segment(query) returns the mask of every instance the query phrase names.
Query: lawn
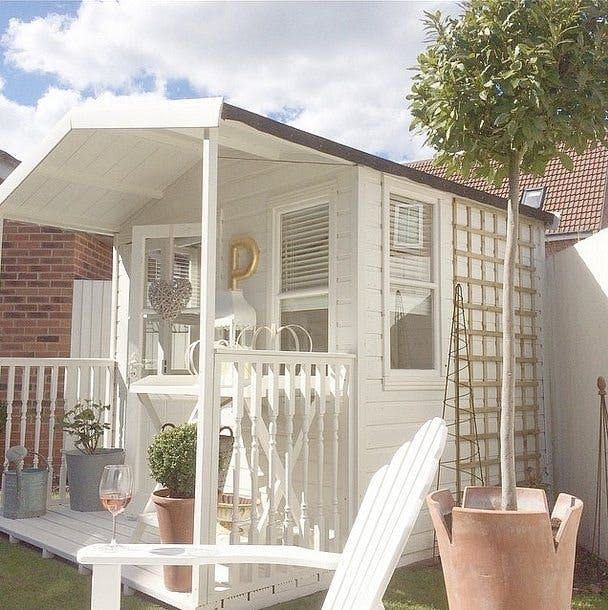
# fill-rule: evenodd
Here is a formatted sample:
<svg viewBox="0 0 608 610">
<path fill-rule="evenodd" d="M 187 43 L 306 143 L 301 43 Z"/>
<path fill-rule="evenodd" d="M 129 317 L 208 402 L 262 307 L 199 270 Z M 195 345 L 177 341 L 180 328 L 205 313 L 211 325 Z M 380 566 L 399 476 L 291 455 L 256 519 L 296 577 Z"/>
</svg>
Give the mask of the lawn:
<svg viewBox="0 0 608 610">
<path fill-rule="evenodd" d="M 78 574 L 74 566 L 58 560 L 42 559 L 40 552 L 25 545 L 11 545 L 4 536 L 0 536 L 0 610 L 37 610 L 41 608 L 48 610 L 84 610 L 88 609 L 90 578 Z M 390 583 L 384 602 L 387 610 L 448 610 L 441 572 L 436 566 L 398 569 Z M 577 595 L 572 607 L 578 610 L 608 610 L 608 592 L 601 595 Z M 322 605 L 323 593 L 293 602 L 272 607 L 272 610 L 318 610 Z M 150 610 L 164 607 L 134 595 L 123 599 L 123 609 L 128 610 Z"/>
</svg>

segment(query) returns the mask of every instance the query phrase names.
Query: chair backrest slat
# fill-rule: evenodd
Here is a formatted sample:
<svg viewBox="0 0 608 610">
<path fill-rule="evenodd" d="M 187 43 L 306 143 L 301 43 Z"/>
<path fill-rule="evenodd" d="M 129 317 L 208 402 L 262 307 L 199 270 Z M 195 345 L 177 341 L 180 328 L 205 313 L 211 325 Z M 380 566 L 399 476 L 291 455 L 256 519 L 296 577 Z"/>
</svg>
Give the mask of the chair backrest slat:
<svg viewBox="0 0 608 610">
<path fill-rule="evenodd" d="M 447 428 L 443 420 L 436 418 L 424 424 L 411 441 L 398 450 L 389 464 L 380 469 L 373 477 L 363 500 L 323 606 L 323 610 L 350 610 L 354 608 L 376 608 L 380 602 L 413 528 L 425 498 L 432 484 L 447 437 Z"/>
</svg>

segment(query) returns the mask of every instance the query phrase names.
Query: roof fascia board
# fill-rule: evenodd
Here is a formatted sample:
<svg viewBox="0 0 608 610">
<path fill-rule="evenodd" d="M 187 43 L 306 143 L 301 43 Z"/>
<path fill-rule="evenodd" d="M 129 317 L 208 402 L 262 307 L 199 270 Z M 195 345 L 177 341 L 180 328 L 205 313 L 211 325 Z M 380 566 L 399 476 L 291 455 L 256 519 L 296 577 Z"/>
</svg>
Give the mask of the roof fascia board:
<svg viewBox="0 0 608 610">
<path fill-rule="evenodd" d="M 507 210 L 507 201 L 503 198 L 428 173 L 402 164 L 379 157 L 304 131 L 229 104 L 224 103 L 222 110 L 222 119 L 241 122 L 257 130 L 280 138 L 287 141 L 314 149 L 320 152 L 392 175 L 402 177 L 418 183 L 474 201 Z M 554 223 L 554 216 L 550 213 L 525 206 L 520 206 L 520 212 L 526 216 L 539 219 L 546 224 Z"/>
<path fill-rule="evenodd" d="M 223 97 L 210 98 L 178 100 L 161 100 L 153 104 L 134 101 L 126 104 L 124 99 L 114 104 L 103 104 L 79 107 L 71 111 L 68 118 L 72 129 L 157 129 L 168 128 L 218 128 L 222 112 Z"/>
</svg>

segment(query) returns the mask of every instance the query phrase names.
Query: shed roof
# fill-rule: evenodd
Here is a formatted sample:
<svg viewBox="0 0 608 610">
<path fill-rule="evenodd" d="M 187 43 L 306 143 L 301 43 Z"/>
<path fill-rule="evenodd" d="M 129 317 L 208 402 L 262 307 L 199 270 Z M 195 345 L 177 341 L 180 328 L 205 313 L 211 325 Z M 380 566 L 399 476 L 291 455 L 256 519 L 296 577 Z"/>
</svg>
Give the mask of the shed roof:
<svg viewBox="0 0 608 610">
<path fill-rule="evenodd" d="M 323 162 L 338 165 L 361 165 L 427 185 L 433 188 L 501 208 L 507 207 L 504 198 L 414 168 L 405 166 L 294 128 L 223 102 L 220 97 L 190 100 L 166 100 L 145 103 L 131 100 L 92 103 L 76 108 L 63 118 L 36 151 L 22 162 L 0 186 L 0 213 L 13 219 L 80 230 L 114 234 L 152 200 L 163 198 L 166 189 L 186 172 L 200 162 L 204 129 L 219 127 L 220 157 L 237 163 L 244 152 L 262 159 L 279 159 L 284 162 L 315 163 Z M 548 223 L 553 217 L 545 212 L 522 206 L 523 213 Z"/>
<path fill-rule="evenodd" d="M 548 163 L 545 174 L 540 177 L 524 173 L 521 177 L 521 189 L 545 186 L 546 190 L 543 208 L 546 212 L 559 213 L 560 221 L 556 230 L 549 232 L 555 234 L 567 234 L 585 232 L 595 232 L 608 225 L 608 149 L 601 145 L 592 148 L 581 154 L 571 153 L 574 163 L 573 171 L 567 170 L 557 158 Z M 453 180 L 504 198 L 508 196 L 508 184 L 506 180 L 498 187 L 488 185 L 483 179 L 473 178 L 466 180 L 459 177 L 452 177 Z M 408 164 L 408 166 L 443 178 L 446 174 L 445 168 L 435 165 L 432 159 L 426 159 Z"/>
<path fill-rule="evenodd" d="M 362 165 L 393 175 L 405 178 L 459 196 L 506 210 L 507 203 L 504 194 L 490 192 L 472 184 L 466 184 L 462 181 L 447 179 L 444 172 L 430 171 L 425 167 L 419 167 L 415 164 L 402 164 L 341 144 L 237 107 L 224 102 L 222 114 L 222 118 L 242 122 L 262 132 L 274 135 L 282 139 L 308 147 L 354 163 Z M 548 224 L 555 220 L 552 214 L 526 206 L 520 206 L 520 211 L 527 216 L 535 217 Z"/>
</svg>

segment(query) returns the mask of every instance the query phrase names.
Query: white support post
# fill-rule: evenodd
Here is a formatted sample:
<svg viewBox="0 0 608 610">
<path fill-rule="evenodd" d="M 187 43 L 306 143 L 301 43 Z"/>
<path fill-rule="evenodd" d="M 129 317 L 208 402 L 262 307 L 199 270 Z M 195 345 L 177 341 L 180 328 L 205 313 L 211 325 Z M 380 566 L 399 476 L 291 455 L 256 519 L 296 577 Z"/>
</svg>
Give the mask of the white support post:
<svg viewBox="0 0 608 610">
<path fill-rule="evenodd" d="M 121 565 L 98 564 L 93 566 L 91 597 L 91 610 L 120 610 L 121 596 Z"/>
<path fill-rule="evenodd" d="M 216 526 L 217 468 L 209 466 L 218 463 L 219 405 L 215 405 L 214 386 L 214 336 L 217 212 L 217 174 L 218 154 L 217 129 L 204 129 L 201 184 L 202 188 L 201 249 L 200 314 L 199 395 L 197 426 L 196 481 L 194 513 L 194 544 L 216 544 Z M 214 570 L 208 566 L 193 567 L 193 601 L 199 608 L 208 601 Z"/>
</svg>

